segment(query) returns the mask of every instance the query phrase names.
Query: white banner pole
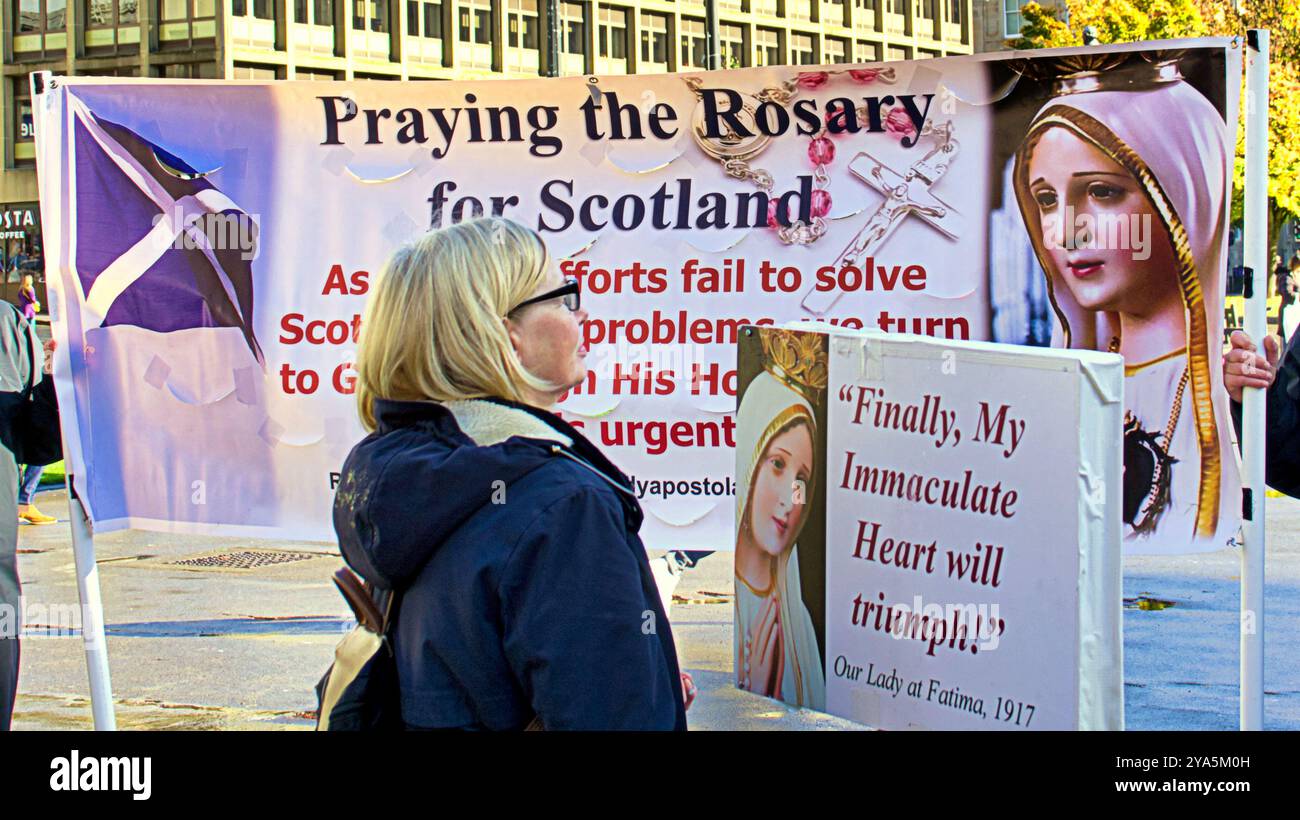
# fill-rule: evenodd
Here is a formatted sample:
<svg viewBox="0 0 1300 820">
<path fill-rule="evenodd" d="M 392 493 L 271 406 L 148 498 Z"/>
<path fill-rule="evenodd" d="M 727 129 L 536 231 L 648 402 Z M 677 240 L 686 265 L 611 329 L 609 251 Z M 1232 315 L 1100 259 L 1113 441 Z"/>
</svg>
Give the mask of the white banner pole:
<svg viewBox="0 0 1300 820">
<path fill-rule="evenodd" d="M 61 374 L 56 380 L 56 388 L 64 403 L 60 423 L 64 446 L 65 480 L 69 499 L 70 527 L 80 603 L 82 629 L 95 730 L 107 731 L 116 730 L 107 650 L 106 633 L 93 539 L 88 517 L 74 487 L 74 459 L 70 457 L 69 444 L 75 440 L 76 418 L 71 373 L 66 327 L 63 323 L 62 291 L 57 286 L 48 293 L 53 338 L 61 342 L 54 355 L 56 362 L 55 372 Z M 36 142 L 43 202 L 57 202 L 71 193 L 62 187 L 67 183 L 66 170 L 58 160 L 44 155 L 48 144 L 41 136 L 51 119 L 64 116 L 62 101 L 54 98 L 55 76 L 47 71 L 31 74 L 33 110 L 38 133 Z M 74 255 L 65 223 L 47 210 L 43 222 L 50 265 L 57 270 L 62 269 Z"/>
<path fill-rule="evenodd" d="M 1244 508 L 1244 544 L 1241 550 L 1240 597 L 1240 727 L 1242 731 L 1263 729 L 1263 710 L 1265 542 L 1265 392 L 1247 387 L 1243 397 L 1243 428 L 1244 486 L 1248 488 Z M 1245 331 L 1261 346 L 1268 329 L 1266 311 L 1269 283 L 1267 191 L 1268 157 L 1268 74 L 1269 31 L 1251 30 L 1247 32 L 1246 65 L 1246 94 L 1244 260 L 1251 283 L 1245 310 Z"/>
<path fill-rule="evenodd" d="M 85 510 L 72 488 L 72 476 L 68 475 L 67 480 L 72 538 L 81 607 L 83 635 L 91 696 L 94 727 L 97 731 L 116 731 L 103 610 L 95 554 L 93 537 Z"/>
</svg>

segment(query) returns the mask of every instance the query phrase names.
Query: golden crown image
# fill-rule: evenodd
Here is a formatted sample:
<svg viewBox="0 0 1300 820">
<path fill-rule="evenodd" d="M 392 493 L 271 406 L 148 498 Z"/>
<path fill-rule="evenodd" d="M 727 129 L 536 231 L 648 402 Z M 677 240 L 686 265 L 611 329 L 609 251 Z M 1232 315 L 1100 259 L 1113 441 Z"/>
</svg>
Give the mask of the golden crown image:
<svg viewBox="0 0 1300 820">
<path fill-rule="evenodd" d="M 1029 79 L 1053 81 L 1052 95 L 1056 96 L 1110 90 L 1143 90 L 1183 80 L 1178 64 L 1186 50 L 1168 49 L 1159 51 L 1083 54 L 1070 55 L 1051 58 L 1037 58 L 1009 61 L 1008 65 Z"/>
<path fill-rule="evenodd" d="M 815 405 L 828 382 L 828 362 L 825 339 L 821 334 L 776 328 L 760 330 L 766 370 Z"/>
</svg>

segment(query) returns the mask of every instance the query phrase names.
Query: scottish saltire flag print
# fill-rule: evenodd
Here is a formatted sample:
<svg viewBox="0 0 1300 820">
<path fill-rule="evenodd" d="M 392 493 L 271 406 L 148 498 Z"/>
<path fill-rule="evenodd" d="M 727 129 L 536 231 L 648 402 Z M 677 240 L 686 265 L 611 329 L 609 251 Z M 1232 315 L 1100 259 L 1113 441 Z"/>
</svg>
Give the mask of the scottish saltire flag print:
<svg viewBox="0 0 1300 820">
<path fill-rule="evenodd" d="M 254 220 L 181 158 L 146 140 L 124 126 L 97 117 L 84 103 L 73 98 L 71 107 L 76 145 L 76 268 L 87 312 L 104 326 L 129 325 L 162 332 L 201 327 L 238 327 L 258 360 L 263 359 L 251 325 L 254 306 L 252 263 L 257 233 Z M 252 242 L 230 243 L 232 237 Z"/>
</svg>

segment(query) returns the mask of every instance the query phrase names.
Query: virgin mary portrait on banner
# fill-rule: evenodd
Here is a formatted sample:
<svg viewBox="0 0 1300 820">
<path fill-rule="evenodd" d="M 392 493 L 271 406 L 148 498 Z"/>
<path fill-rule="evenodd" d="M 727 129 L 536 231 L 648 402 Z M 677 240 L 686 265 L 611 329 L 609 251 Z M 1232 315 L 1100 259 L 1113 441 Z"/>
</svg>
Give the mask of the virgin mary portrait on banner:
<svg viewBox="0 0 1300 820">
<path fill-rule="evenodd" d="M 1126 549 L 1135 552 L 1205 551 L 1229 546 L 1238 529 L 1240 478 L 1219 366 L 1231 149 L 1224 118 L 1203 94 L 1183 80 L 1175 52 L 1079 56 L 1056 59 L 1054 97 L 1038 111 L 1015 158 L 1014 189 L 1021 214 L 1046 279 L 1054 316 L 1053 345 L 1116 352 L 1125 360 L 1125 402 L 1123 516 Z"/>
</svg>

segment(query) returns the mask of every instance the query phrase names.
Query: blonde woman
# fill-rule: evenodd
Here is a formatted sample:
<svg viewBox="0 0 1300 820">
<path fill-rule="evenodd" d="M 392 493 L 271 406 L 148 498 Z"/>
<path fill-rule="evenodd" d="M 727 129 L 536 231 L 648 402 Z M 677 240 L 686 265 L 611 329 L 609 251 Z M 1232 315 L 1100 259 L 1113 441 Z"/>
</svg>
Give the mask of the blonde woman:
<svg viewBox="0 0 1300 820">
<path fill-rule="evenodd" d="M 549 409 L 585 376 L 581 296 L 576 282 L 564 280 L 537 234 L 506 219 L 474 220 L 424 235 L 395 253 L 373 291 L 364 315 L 357 363 L 359 412 L 370 434 L 347 456 L 334 505 L 334 524 L 349 567 L 381 588 L 399 591 L 394 638 L 404 723 L 411 729 L 522 729 L 537 717 L 545 729 L 685 729 L 685 705 L 674 643 L 638 533 L 643 515 L 625 476 L 576 430 Z"/>
</svg>

